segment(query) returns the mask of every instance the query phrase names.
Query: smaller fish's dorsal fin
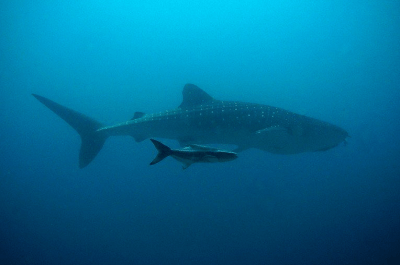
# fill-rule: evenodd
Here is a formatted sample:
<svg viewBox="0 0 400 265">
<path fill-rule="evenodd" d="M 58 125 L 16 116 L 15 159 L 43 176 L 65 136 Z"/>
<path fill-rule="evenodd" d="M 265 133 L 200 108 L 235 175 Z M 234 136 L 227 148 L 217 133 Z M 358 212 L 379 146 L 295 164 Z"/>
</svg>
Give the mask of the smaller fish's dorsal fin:
<svg viewBox="0 0 400 265">
<path fill-rule="evenodd" d="M 192 106 L 201 105 L 207 103 L 208 103 L 214 100 L 211 96 L 201 89 L 195 85 L 191 84 L 186 84 L 182 92 L 183 96 L 183 100 L 179 108 L 187 108 Z"/>
<path fill-rule="evenodd" d="M 135 112 L 133 118 L 130 120 L 134 120 L 142 117 L 145 115 L 147 115 L 143 112 Z"/>
<path fill-rule="evenodd" d="M 193 150 L 208 151 L 218 151 L 219 149 L 211 147 L 199 145 L 194 144 L 191 144 L 187 146 L 189 147 Z"/>
</svg>

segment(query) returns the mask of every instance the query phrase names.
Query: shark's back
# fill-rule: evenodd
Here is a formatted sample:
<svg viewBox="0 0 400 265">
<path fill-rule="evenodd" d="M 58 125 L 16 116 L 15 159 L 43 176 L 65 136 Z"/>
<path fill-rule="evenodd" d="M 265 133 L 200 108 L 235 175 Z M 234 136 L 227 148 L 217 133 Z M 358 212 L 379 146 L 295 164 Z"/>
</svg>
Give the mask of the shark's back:
<svg viewBox="0 0 400 265">
<path fill-rule="evenodd" d="M 347 132 L 337 126 L 302 115 L 297 114 L 277 107 L 259 104 L 234 101 L 224 101 L 215 99 L 196 86 L 188 83 L 183 89 L 183 100 L 178 108 L 157 113 L 141 115 L 126 124 L 122 124 L 122 128 L 116 126 L 117 131 L 129 134 L 140 140 L 155 137 L 177 139 L 182 145 L 195 144 L 233 144 L 239 147 L 235 151 L 241 151 L 250 148 L 256 148 L 278 154 L 292 154 L 304 152 L 326 150 L 337 145 L 347 137 Z M 130 127 L 125 131 L 122 129 Z"/>
<path fill-rule="evenodd" d="M 191 136 L 186 137 L 193 143 L 216 143 L 237 144 L 240 150 L 251 148 L 257 148 L 274 153 L 283 154 L 291 154 L 312 151 L 317 151 L 332 148 L 344 140 L 347 136 L 347 132 L 337 126 L 312 118 L 294 113 L 280 108 L 259 104 L 230 101 L 225 101 L 213 100 L 206 103 L 188 108 L 184 111 L 188 112 L 185 124 L 191 128 Z"/>
</svg>

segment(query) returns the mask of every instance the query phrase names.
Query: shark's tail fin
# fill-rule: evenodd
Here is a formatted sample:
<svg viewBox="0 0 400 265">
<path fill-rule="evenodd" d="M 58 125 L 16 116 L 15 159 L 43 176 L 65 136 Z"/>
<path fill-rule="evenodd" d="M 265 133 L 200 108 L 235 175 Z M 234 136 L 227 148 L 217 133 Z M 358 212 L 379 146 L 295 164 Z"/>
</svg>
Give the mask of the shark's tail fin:
<svg viewBox="0 0 400 265">
<path fill-rule="evenodd" d="M 161 161 L 167 157 L 171 154 L 171 149 L 167 146 L 158 141 L 154 140 L 155 139 L 150 139 L 158 151 L 158 153 L 156 157 L 154 159 L 150 164 L 151 165 L 153 165 Z"/>
<path fill-rule="evenodd" d="M 34 94 L 32 94 L 34 97 L 68 123 L 72 127 L 78 132 L 81 137 L 81 145 L 79 157 L 79 167 L 82 168 L 88 165 L 95 157 L 101 149 L 108 136 L 104 134 L 96 131 L 103 126 L 102 124 L 89 117 L 85 115 L 63 106 L 44 97 Z"/>
</svg>

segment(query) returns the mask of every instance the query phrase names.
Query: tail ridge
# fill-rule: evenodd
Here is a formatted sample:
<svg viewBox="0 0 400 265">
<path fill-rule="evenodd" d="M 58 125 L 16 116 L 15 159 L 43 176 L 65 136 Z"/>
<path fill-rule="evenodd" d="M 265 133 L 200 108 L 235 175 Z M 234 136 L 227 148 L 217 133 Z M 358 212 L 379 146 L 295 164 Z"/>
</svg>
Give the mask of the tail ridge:
<svg viewBox="0 0 400 265">
<path fill-rule="evenodd" d="M 152 139 L 150 139 L 158 151 L 158 153 L 156 157 L 154 159 L 150 164 L 151 165 L 153 165 L 161 161 L 170 155 L 172 150 L 167 146 L 156 140 Z"/>
<path fill-rule="evenodd" d="M 73 128 L 77 131 L 81 138 L 81 146 L 79 156 L 79 167 L 82 168 L 86 167 L 96 156 L 101 149 L 107 139 L 107 135 L 101 132 L 97 132 L 98 128 L 99 129 L 105 126 L 97 121 L 83 114 L 68 108 L 57 103 L 51 100 L 41 96 L 34 94 L 32 94 L 34 97 L 56 114 L 65 121 Z"/>
</svg>

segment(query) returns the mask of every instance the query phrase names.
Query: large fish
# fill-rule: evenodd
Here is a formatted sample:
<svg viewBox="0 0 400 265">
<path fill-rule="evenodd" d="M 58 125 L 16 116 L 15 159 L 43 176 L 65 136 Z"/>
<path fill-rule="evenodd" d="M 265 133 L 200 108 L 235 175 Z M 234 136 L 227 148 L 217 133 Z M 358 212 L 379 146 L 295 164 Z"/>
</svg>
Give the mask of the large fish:
<svg viewBox="0 0 400 265">
<path fill-rule="evenodd" d="M 191 164 L 196 163 L 209 163 L 226 162 L 231 161 L 237 158 L 237 154 L 234 152 L 198 145 L 191 145 L 187 146 L 182 149 L 172 149 L 158 141 L 153 139 L 150 139 L 158 151 L 156 158 L 149 165 L 154 165 L 169 156 L 184 164 L 183 169 L 188 168 Z"/>
<path fill-rule="evenodd" d="M 148 138 L 165 138 L 178 140 L 182 145 L 197 144 L 232 144 L 237 146 L 235 153 L 252 147 L 276 154 L 294 154 L 304 152 L 323 151 L 332 148 L 345 141 L 348 134 L 344 129 L 326 122 L 298 114 L 279 108 L 266 105 L 233 101 L 216 100 L 201 89 L 192 84 L 186 84 L 183 90 L 183 100 L 178 108 L 150 114 L 136 112 L 131 120 L 111 126 L 107 126 L 89 117 L 41 96 L 33 94 L 38 100 L 63 119 L 78 132 L 82 140 L 79 157 L 79 164 L 80 168 L 87 166 L 95 157 L 102 147 L 105 141 L 109 136 L 130 135 L 138 142 L 142 141 Z"/>
</svg>

